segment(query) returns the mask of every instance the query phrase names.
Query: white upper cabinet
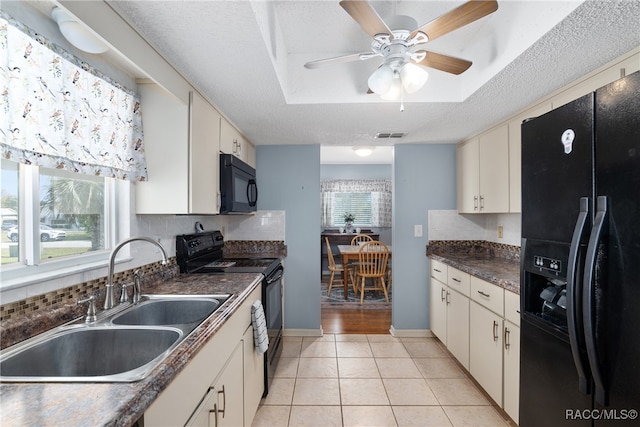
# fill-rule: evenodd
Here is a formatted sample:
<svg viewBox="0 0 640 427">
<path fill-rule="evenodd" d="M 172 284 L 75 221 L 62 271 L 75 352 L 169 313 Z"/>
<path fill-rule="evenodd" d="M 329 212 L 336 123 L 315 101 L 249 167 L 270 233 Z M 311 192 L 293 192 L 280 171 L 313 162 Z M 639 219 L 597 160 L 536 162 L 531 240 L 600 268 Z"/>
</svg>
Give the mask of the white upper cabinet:
<svg viewBox="0 0 640 427">
<path fill-rule="evenodd" d="M 214 214 L 219 212 L 219 151 L 220 115 L 205 99 L 195 92 L 190 92 L 188 106 L 155 84 L 139 84 L 141 99 L 145 140 L 145 149 L 149 181 L 136 183 L 136 214 Z"/>
<path fill-rule="evenodd" d="M 202 214 L 212 214 L 219 213 L 219 140 L 221 116 L 205 99 L 196 92 L 192 92 L 190 99 L 190 143 L 189 192 L 190 196 L 189 205 L 189 213 Z"/>
<path fill-rule="evenodd" d="M 226 154 L 231 154 L 239 158 L 253 167 L 255 167 L 255 149 L 252 144 L 245 139 L 239 131 L 223 118 L 221 121 L 220 136 L 220 151 Z"/>
<path fill-rule="evenodd" d="M 509 211 L 509 134 L 507 125 L 503 125 L 457 146 L 458 203 L 458 213 L 496 213 Z"/>
</svg>

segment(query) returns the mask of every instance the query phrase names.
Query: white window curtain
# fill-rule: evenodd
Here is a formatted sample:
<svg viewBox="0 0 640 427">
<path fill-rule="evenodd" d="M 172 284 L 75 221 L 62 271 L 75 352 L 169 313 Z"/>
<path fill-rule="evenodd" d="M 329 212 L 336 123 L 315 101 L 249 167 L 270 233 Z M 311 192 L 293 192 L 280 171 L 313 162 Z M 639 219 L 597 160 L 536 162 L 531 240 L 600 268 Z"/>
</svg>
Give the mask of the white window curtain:
<svg viewBox="0 0 640 427">
<path fill-rule="evenodd" d="M 390 180 L 321 180 L 321 218 L 323 226 L 335 226 L 332 220 L 335 207 L 335 193 L 371 193 L 371 226 L 376 227 L 391 227 L 392 223 L 391 211 L 392 201 L 392 184 Z"/>
<path fill-rule="evenodd" d="M 126 179 L 132 181 L 144 181 L 147 177 L 142 134 L 142 123 L 139 99 L 131 92 L 6 14 L 0 11 L 0 142 L 3 158 L 17 162 L 64 170 L 89 175 Z"/>
</svg>

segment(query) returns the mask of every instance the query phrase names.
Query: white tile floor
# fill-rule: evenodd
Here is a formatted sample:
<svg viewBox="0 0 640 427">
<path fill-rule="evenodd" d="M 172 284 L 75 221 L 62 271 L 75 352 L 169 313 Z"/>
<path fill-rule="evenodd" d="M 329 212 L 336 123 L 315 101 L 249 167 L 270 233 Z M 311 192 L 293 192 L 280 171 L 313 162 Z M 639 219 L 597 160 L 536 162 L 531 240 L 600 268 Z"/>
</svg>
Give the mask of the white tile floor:
<svg viewBox="0 0 640 427">
<path fill-rule="evenodd" d="M 389 335 L 326 335 L 322 337 L 285 337 L 283 352 L 268 395 L 261 403 L 252 425 L 256 427 L 297 426 L 478 426 L 508 426 L 506 421 L 477 387 L 457 365 L 435 338 L 396 338 Z"/>
</svg>

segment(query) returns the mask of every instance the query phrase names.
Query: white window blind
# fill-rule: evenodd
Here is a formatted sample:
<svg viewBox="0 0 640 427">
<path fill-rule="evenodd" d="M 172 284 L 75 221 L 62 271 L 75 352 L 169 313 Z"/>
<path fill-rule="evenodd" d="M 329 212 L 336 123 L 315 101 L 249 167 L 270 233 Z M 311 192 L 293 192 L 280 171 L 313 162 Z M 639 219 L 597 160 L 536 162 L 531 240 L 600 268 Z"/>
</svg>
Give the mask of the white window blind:
<svg viewBox="0 0 640 427">
<path fill-rule="evenodd" d="M 391 227 L 391 191 L 392 185 L 390 180 L 322 180 L 321 185 L 321 217 L 323 226 L 341 226 L 345 224 L 344 215 L 347 211 L 355 216 L 354 226 Z"/>
</svg>

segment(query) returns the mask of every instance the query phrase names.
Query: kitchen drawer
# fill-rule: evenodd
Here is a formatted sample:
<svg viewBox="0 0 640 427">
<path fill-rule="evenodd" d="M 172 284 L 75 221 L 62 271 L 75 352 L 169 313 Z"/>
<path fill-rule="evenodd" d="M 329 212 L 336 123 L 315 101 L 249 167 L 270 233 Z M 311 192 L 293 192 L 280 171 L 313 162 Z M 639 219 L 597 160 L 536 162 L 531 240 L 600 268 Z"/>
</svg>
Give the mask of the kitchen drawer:
<svg viewBox="0 0 640 427">
<path fill-rule="evenodd" d="M 470 277 L 471 293 L 471 298 L 500 316 L 504 316 L 504 290 L 500 287 L 475 277 Z"/>
<path fill-rule="evenodd" d="M 520 325 L 520 295 L 514 293 L 510 291 L 504 290 L 504 314 L 505 318 L 514 324 L 518 326 Z"/>
<path fill-rule="evenodd" d="M 451 289 L 453 289 L 468 297 L 469 297 L 470 293 L 470 275 L 454 268 L 448 266 L 448 281 L 447 283 Z"/>
<path fill-rule="evenodd" d="M 431 259 L 431 276 L 442 283 L 447 285 L 447 267 L 444 263 Z"/>
</svg>

